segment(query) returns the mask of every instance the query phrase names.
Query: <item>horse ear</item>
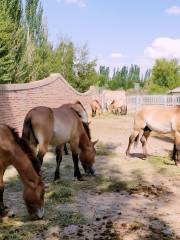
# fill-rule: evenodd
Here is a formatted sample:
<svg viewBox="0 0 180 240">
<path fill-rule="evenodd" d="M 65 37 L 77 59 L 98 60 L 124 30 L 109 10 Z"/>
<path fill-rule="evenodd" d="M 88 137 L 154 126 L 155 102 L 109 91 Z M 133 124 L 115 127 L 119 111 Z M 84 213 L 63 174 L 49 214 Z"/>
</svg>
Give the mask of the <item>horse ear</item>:
<svg viewBox="0 0 180 240">
<path fill-rule="evenodd" d="M 99 140 L 99 139 L 93 142 L 91 143 L 95 146 L 96 145 Z"/>
</svg>

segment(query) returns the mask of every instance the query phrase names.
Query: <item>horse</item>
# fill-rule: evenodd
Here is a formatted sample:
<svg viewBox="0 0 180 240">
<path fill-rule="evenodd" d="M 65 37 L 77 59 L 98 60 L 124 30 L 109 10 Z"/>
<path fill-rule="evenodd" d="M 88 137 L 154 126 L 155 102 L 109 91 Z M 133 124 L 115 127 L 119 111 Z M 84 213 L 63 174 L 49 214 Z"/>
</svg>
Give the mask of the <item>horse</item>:
<svg viewBox="0 0 180 240">
<path fill-rule="evenodd" d="M 60 175 L 59 170 L 62 159 L 62 153 L 61 149 L 64 144 L 68 142 L 70 144 L 70 148 L 72 152 L 72 156 L 74 164 L 74 177 L 77 177 L 78 180 L 82 180 L 82 176 L 79 169 L 78 163 L 80 159 L 82 165 L 86 173 L 93 175 L 94 173 L 93 165 L 95 161 L 95 156 L 96 152 L 94 147 L 97 141 L 91 142 L 90 132 L 89 125 L 87 124 L 82 104 L 78 102 L 79 103 L 73 104 L 65 104 L 60 107 L 56 108 L 42 107 L 42 106 L 31 109 L 27 114 L 24 121 L 22 136 L 24 138 L 31 142 L 35 148 L 39 144 L 38 154 L 37 155 L 38 160 L 40 167 L 43 163 L 43 158 L 46 153 L 48 149 L 48 145 L 56 146 L 56 168 L 54 176 L 54 180 L 59 179 Z"/>
<path fill-rule="evenodd" d="M 94 100 L 90 103 L 90 104 L 92 111 L 92 117 L 95 117 L 98 113 L 99 117 L 101 115 L 103 111 L 102 112 L 102 107 L 100 103 L 98 102 L 100 101 Z"/>
<path fill-rule="evenodd" d="M 121 108 L 121 113 L 119 114 L 123 115 L 127 115 L 127 105 L 122 105 Z"/>
<path fill-rule="evenodd" d="M 110 106 L 111 104 L 114 100 L 108 100 L 106 103 L 106 108 L 107 112 L 111 112 Z"/>
<path fill-rule="evenodd" d="M 132 144 L 135 143 L 136 146 L 139 140 L 140 140 L 142 144 L 143 152 L 144 156 L 147 157 L 147 140 L 150 135 L 151 131 L 155 131 L 156 132 L 165 134 L 168 133 L 173 133 L 174 137 L 174 145 L 172 159 L 174 160 L 176 165 L 180 165 L 180 107 L 178 106 L 144 106 L 136 112 L 134 119 L 134 129 L 132 133 L 129 138 L 129 143 L 126 151 L 126 155 L 129 155 Z"/>
<path fill-rule="evenodd" d="M 44 214 L 44 187 L 43 183 L 39 174 L 40 170 L 37 164 L 37 161 L 33 150 L 25 140 L 19 137 L 18 133 L 12 128 L 4 124 L 0 124 L 0 218 L 8 214 L 8 208 L 4 204 L 3 198 L 4 188 L 3 176 L 8 166 L 13 165 L 19 173 L 20 178 L 24 185 L 24 189 L 23 196 L 27 209 L 31 217 L 41 219 Z"/>
<path fill-rule="evenodd" d="M 112 112 L 117 115 L 121 114 L 122 110 L 123 107 L 124 111 L 123 109 L 123 114 L 126 114 L 127 113 L 125 108 L 124 108 L 125 104 L 124 106 L 122 102 L 117 100 L 113 100 L 109 106 L 109 112 Z"/>
</svg>

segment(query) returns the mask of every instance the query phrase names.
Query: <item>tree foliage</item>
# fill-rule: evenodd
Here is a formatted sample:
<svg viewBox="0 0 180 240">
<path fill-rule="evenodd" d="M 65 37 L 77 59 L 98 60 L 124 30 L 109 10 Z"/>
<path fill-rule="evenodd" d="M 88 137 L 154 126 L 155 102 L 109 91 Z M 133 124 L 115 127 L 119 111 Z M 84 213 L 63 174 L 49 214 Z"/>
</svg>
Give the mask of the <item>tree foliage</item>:
<svg viewBox="0 0 180 240">
<path fill-rule="evenodd" d="M 100 66 L 98 72 L 96 69 L 96 60 L 89 59 L 89 50 L 86 44 L 78 48 L 71 40 L 62 38 L 55 49 L 52 44 L 48 42 L 48 30 L 44 22 L 43 9 L 42 0 L 24 0 L 24 11 L 22 0 L 0 0 L 0 83 L 13 83 L 34 81 L 45 77 L 54 72 L 60 72 L 64 77 L 73 87 L 82 92 L 87 90 L 91 85 L 95 85 L 112 89 L 117 89 L 122 88 L 126 90 L 134 87 L 135 83 L 139 83 L 140 87 L 149 88 L 153 92 L 164 92 L 175 87 L 180 85 L 180 67 L 177 60 L 172 60 L 168 61 L 164 59 L 157 60 L 152 70 L 147 70 L 144 75 L 141 75 L 140 67 L 136 65 L 126 66 L 114 69 L 112 77 L 108 66 Z"/>
<path fill-rule="evenodd" d="M 179 65 L 177 60 L 176 59 L 170 60 L 162 59 L 158 59 L 155 64 L 152 70 L 152 73 L 149 84 L 151 92 L 158 92 L 162 93 L 174 88 L 180 85 L 180 65 Z"/>
</svg>

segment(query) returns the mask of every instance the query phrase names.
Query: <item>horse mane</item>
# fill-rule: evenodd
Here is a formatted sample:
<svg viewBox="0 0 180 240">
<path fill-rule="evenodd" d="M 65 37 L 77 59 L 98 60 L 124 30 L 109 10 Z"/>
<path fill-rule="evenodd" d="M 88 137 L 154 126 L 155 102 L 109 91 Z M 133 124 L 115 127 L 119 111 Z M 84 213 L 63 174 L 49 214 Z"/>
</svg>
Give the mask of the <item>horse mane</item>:
<svg viewBox="0 0 180 240">
<path fill-rule="evenodd" d="M 34 169 L 39 176 L 40 171 L 40 167 L 34 153 L 33 149 L 32 149 L 27 141 L 27 140 L 24 139 L 19 137 L 19 135 L 15 128 L 13 128 L 9 126 L 6 125 L 11 132 L 13 136 L 15 141 L 20 147 L 23 151 L 28 157 L 31 162 Z"/>
<path fill-rule="evenodd" d="M 79 119 L 80 117 L 81 122 L 83 125 L 85 131 L 89 139 L 90 141 L 91 139 L 91 134 L 90 130 L 89 125 L 88 123 L 82 122 L 81 117 L 81 116 L 78 111 L 74 110 L 76 109 L 71 108 L 71 109 L 78 117 Z"/>
<path fill-rule="evenodd" d="M 86 112 L 86 111 L 82 103 L 78 100 L 73 104 L 78 104 L 82 107 L 85 112 Z"/>
<path fill-rule="evenodd" d="M 89 126 L 89 124 L 87 123 L 82 122 L 83 124 L 84 130 L 85 128 L 86 133 L 88 136 L 89 140 L 91 140 L 91 134 Z"/>
<path fill-rule="evenodd" d="M 98 100 L 96 100 L 94 101 L 98 104 L 101 109 L 102 109 L 102 107 Z"/>
</svg>

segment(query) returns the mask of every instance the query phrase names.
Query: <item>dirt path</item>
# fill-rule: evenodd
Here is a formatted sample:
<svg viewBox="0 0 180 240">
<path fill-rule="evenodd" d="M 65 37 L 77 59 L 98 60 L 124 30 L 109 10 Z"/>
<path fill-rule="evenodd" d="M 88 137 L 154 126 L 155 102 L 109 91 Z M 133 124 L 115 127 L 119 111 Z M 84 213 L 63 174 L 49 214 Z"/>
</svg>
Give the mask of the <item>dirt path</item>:
<svg viewBox="0 0 180 240">
<path fill-rule="evenodd" d="M 108 239 L 138 240 L 153 239 L 161 240 L 166 239 L 180 239 L 180 169 L 174 166 L 174 163 L 169 160 L 169 154 L 172 149 L 172 140 L 170 136 L 154 136 L 149 139 L 148 148 L 150 156 L 145 161 L 137 157 L 142 151 L 141 146 L 134 150 L 133 157 L 127 159 L 124 154 L 128 141 L 132 126 L 132 116 L 115 117 L 111 116 L 92 119 L 91 127 L 93 140 L 99 138 L 99 143 L 97 149 L 96 172 L 96 177 L 84 177 L 85 181 L 81 182 L 73 180 L 73 170 L 71 156 L 64 156 L 61 168 L 61 180 L 53 184 L 53 174 L 55 166 L 55 159 L 53 153 L 48 153 L 43 168 L 44 182 L 49 183 L 49 188 L 46 194 L 46 214 L 44 220 L 35 222 L 28 221 L 27 213 L 22 198 L 22 187 L 16 175 L 16 172 L 12 168 L 7 171 L 5 177 L 7 184 L 5 195 L 6 202 L 10 205 L 16 214 L 16 217 L 12 219 L 4 219 L 0 227 L 0 239 L 67 239 L 79 240 L 84 239 L 88 240 L 99 239 L 105 240 Z"/>
</svg>

